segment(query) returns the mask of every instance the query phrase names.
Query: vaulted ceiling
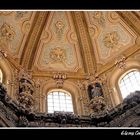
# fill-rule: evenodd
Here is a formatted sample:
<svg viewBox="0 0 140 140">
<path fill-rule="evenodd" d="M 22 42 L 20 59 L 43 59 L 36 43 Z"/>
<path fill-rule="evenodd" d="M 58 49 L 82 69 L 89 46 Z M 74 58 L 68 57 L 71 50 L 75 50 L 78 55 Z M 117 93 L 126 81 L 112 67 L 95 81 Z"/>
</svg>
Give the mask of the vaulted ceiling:
<svg viewBox="0 0 140 140">
<path fill-rule="evenodd" d="M 140 49 L 140 12 L 138 11 L 0 11 L 0 49 L 4 50 L 7 53 L 9 61 L 18 69 L 23 68 L 33 72 L 34 76 L 46 76 L 50 75 L 54 72 L 60 71 L 63 72 L 70 73 L 71 76 L 81 76 L 85 74 L 93 74 L 96 72 L 100 74 L 110 68 L 114 65 L 114 60 L 122 55 L 128 57 L 136 51 Z"/>
</svg>

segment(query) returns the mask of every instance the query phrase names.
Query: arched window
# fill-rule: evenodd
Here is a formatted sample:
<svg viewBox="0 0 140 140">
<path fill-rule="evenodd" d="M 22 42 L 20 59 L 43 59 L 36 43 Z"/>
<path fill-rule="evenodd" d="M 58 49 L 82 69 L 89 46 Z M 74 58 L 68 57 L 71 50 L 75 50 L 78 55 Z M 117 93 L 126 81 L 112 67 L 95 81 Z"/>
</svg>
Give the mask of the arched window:
<svg viewBox="0 0 140 140">
<path fill-rule="evenodd" d="M 120 80 L 119 85 L 122 95 L 123 99 L 132 92 L 138 91 L 139 90 L 140 92 L 140 72 L 135 70 L 132 71 L 128 73 Z"/>
<path fill-rule="evenodd" d="M 73 107 L 71 95 L 67 92 L 62 90 L 54 90 L 50 92 L 49 93 L 47 97 L 48 109 L 48 113 L 54 113 L 54 111 L 60 111 L 69 112 L 73 112 Z"/>
<path fill-rule="evenodd" d="M 2 83 L 3 76 L 2 71 L 0 68 L 0 82 Z"/>
</svg>

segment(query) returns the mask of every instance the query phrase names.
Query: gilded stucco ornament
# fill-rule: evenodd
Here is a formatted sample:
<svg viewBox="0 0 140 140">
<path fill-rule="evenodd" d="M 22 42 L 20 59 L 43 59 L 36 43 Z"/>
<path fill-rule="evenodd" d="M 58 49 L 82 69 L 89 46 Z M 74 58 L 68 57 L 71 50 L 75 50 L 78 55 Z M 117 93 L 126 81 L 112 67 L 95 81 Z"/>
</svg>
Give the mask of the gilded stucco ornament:
<svg viewBox="0 0 140 140">
<path fill-rule="evenodd" d="M 92 114 L 93 113 L 94 114 L 103 112 L 106 108 L 106 104 L 104 98 L 101 96 L 97 96 L 95 97 L 91 100 L 90 100 L 89 104 L 89 108 L 93 110 Z"/>
<path fill-rule="evenodd" d="M 103 13 L 104 12 L 99 11 L 95 11 L 93 14 L 93 18 L 96 20 L 99 25 L 104 26 L 105 24 L 105 19 Z"/>
<path fill-rule="evenodd" d="M 6 23 L 4 23 L 0 28 L 0 43 L 4 42 L 4 43 L 12 41 L 15 37 L 15 35 L 16 35 L 14 30 L 13 27 Z"/>
<path fill-rule="evenodd" d="M 124 56 L 119 57 L 121 58 L 116 59 L 115 63 L 115 67 L 116 66 L 121 69 L 125 69 L 126 67 L 126 57 Z"/>
<path fill-rule="evenodd" d="M 57 21 L 55 25 L 56 25 L 57 29 L 59 30 L 63 29 L 64 25 L 65 24 L 61 21 Z"/>
<path fill-rule="evenodd" d="M 112 48 L 118 45 L 120 37 L 119 36 L 117 32 L 116 31 L 112 31 L 114 32 L 107 33 L 103 39 L 104 45 L 108 48 Z"/>
<path fill-rule="evenodd" d="M 102 77 L 100 76 L 96 73 L 93 75 L 91 75 L 87 76 L 87 83 L 89 84 L 86 84 L 87 93 L 89 98 L 89 100 L 87 104 L 87 107 L 91 110 L 91 114 L 98 114 L 104 112 L 107 107 L 107 103 L 106 105 L 105 98 L 103 92 L 103 86 L 106 82 L 106 77 Z"/>
<path fill-rule="evenodd" d="M 34 105 L 34 101 L 35 102 L 33 94 L 34 94 L 34 82 L 32 81 L 32 77 L 31 73 L 27 72 L 23 69 L 22 68 L 19 72 L 18 77 L 19 86 L 18 84 L 19 87 L 18 88 L 17 99 L 20 105 L 27 109 L 32 110 Z"/>
<path fill-rule="evenodd" d="M 58 73 L 54 73 L 53 78 L 56 82 L 56 87 L 58 88 L 62 88 L 63 86 L 64 80 L 66 80 L 67 76 L 65 73 L 57 72 Z"/>
<path fill-rule="evenodd" d="M 24 17 L 28 12 L 26 11 L 16 11 L 15 17 L 16 19 L 20 19 Z"/>
<path fill-rule="evenodd" d="M 58 20 L 58 22 L 57 20 L 55 24 L 56 30 L 56 34 L 58 35 L 58 39 L 61 39 L 62 35 L 63 34 L 65 25 L 62 20 Z"/>
<path fill-rule="evenodd" d="M 57 62 L 61 62 L 65 61 L 66 57 L 66 53 L 65 49 L 58 47 L 56 48 L 51 49 L 50 53 L 50 57 L 53 61 Z"/>
<path fill-rule="evenodd" d="M 11 11 L 0 11 L 0 15 L 2 15 L 6 16 L 11 14 L 13 12 Z"/>
</svg>

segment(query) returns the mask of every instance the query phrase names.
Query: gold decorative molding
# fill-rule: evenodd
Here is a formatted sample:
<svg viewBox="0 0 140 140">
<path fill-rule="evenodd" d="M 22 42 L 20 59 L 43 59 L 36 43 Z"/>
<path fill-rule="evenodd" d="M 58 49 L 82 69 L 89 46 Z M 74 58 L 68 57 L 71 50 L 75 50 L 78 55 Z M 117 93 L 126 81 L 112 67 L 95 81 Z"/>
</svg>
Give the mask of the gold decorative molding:
<svg viewBox="0 0 140 140">
<path fill-rule="evenodd" d="M 83 13 L 79 12 L 73 12 L 74 18 L 75 22 L 76 20 L 76 24 L 78 28 L 78 30 L 77 28 L 79 34 L 81 45 L 83 52 L 84 57 L 85 59 L 85 63 L 87 63 L 83 65 L 87 66 L 87 71 L 88 73 L 92 73 L 92 75 L 95 71 L 95 70 L 92 59 L 91 54 L 90 44 L 87 36 L 87 31 L 85 30 L 85 26 L 82 18 L 84 17 L 81 15 Z"/>
<path fill-rule="evenodd" d="M 134 31 L 140 35 L 140 26 L 139 28 L 140 22 L 140 18 L 137 18 L 139 17 L 135 15 L 134 12 L 126 11 L 124 11 L 120 12 L 122 11 L 117 11 L 117 12 L 125 23 L 131 27 Z"/>
<path fill-rule="evenodd" d="M 63 48 L 57 47 L 52 49 L 51 48 L 50 54 L 50 58 L 54 61 L 59 62 L 63 61 L 61 62 L 65 61 L 66 57 L 66 52 Z"/>
<path fill-rule="evenodd" d="M 126 67 L 126 60 L 125 62 L 126 58 L 125 56 L 122 56 L 118 59 L 116 59 L 115 64 L 118 68 L 123 69 L 127 68 Z"/>
<path fill-rule="evenodd" d="M 13 12 L 11 11 L 0 11 L 0 15 L 2 15 L 6 16 L 11 14 Z"/>
<path fill-rule="evenodd" d="M 58 73 L 54 73 L 53 78 L 56 82 L 56 87 L 58 88 L 62 88 L 63 86 L 64 80 L 68 79 L 67 78 L 67 77 L 66 73 L 56 72 Z"/>
<path fill-rule="evenodd" d="M 119 55 L 123 54 L 126 58 L 127 60 L 127 58 L 132 56 L 133 55 L 138 51 L 140 50 L 139 43 L 140 45 L 140 39 L 138 38 L 137 37 L 136 44 L 134 46 L 130 47 Z M 113 69 L 115 65 L 114 60 L 112 60 L 105 65 L 101 65 L 101 66 L 98 70 L 98 74 L 100 75 L 112 69 L 112 67 Z"/>
<path fill-rule="evenodd" d="M 93 13 L 93 17 L 95 21 L 96 20 L 98 24 L 102 26 L 103 28 L 105 25 L 105 19 L 102 11 L 96 11 Z"/>
<path fill-rule="evenodd" d="M 58 71 L 58 66 L 60 71 L 74 72 L 78 73 L 79 69 L 83 69 L 82 64 L 81 58 L 81 54 L 79 52 L 80 48 L 78 42 L 77 37 L 72 20 L 72 18 L 70 12 L 51 12 L 48 17 L 41 36 L 39 40 L 38 47 L 37 46 L 38 49 L 33 69 L 33 71 L 36 66 L 36 71 L 47 71 L 45 72 L 52 71 Z"/>
<path fill-rule="evenodd" d="M 48 14 L 48 12 L 38 12 L 35 17 L 34 22 L 33 22 L 31 31 L 28 37 L 29 39 L 26 41 L 24 50 L 23 51 L 23 52 L 20 63 L 27 69 L 31 69 L 31 68 L 33 64 L 35 55 L 36 49 L 41 33 L 42 30 L 44 26 L 43 26 L 46 20 L 46 18 Z"/>
<path fill-rule="evenodd" d="M 104 45 L 109 48 L 113 48 L 113 47 L 117 46 L 120 38 L 117 32 L 116 31 L 112 31 L 114 32 L 108 33 L 106 34 L 103 39 Z"/>
<path fill-rule="evenodd" d="M 3 40 L 6 41 L 4 42 L 11 41 L 14 39 L 15 35 L 15 33 L 12 26 L 11 26 L 6 23 L 5 23 L 1 26 L 0 31 L 0 44 L 2 39 Z"/>
</svg>

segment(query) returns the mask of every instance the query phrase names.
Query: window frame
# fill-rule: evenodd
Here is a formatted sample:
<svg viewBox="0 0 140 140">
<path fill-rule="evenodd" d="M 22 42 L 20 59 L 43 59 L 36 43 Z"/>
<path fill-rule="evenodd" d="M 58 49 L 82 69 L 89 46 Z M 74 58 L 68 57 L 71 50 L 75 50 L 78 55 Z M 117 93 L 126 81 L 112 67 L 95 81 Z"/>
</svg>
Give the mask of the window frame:
<svg viewBox="0 0 140 140">
<path fill-rule="evenodd" d="M 64 93 L 65 94 L 64 97 L 65 105 L 68 103 L 66 101 L 70 100 L 71 102 L 71 107 L 72 111 L 68 111 L 67 112 L 67 107 L 64 108 L 66 108 L 66 112 L 65 110 L 64 112 L 74 113 L 74 107 L 72 94 L 65 90 L 61 89 L 53 89 L 49 91 L 46 96 L 46 110 L 48 113 L 52 113 L 52 112 L 49 112 L 48 95 L 49 96 L 51 94 L 53 94 L 53 92 L 58 92 L 58 98 L 59 98 L 63 95 L 60 95 L 60 93 Z M 55 95 L 53 95 L 52 102 L 53 107 L 52 105 L 53 108 L 53 113 L 56 111 L 57 112 L 61 111 L 60 112 L 62 111 L 63 113 L 63 110 L 60 109 L 62 109 L 60 103 L 60 98 L 58 101 L 59 106 L 59 110 L 57 111 L 58 110 L 54 110 L 55 105 L 54 105 L 53 101 L 54 103 L 54 99 Z M 69 97 L 70 95 L 70 99 L 66 99 L 66 97 Z"/>
<path fill-rule="evenodd" d="M 140 75 L 140 70 L 138 69 L 131 69 L 127 71 L 120 76 L 117 83 L 117 86 L 119 90 L 122 102 L 126 97 L 130 94 L 127 94 L 127 96 L 123 97 L 123 94 L 120 87 L 121 80 L 125 79 L 123 78 L 125 77 L 132 72 L 139 72 Z M 135 79 L 136 81 L 136 78 Z"/>
</svg>

